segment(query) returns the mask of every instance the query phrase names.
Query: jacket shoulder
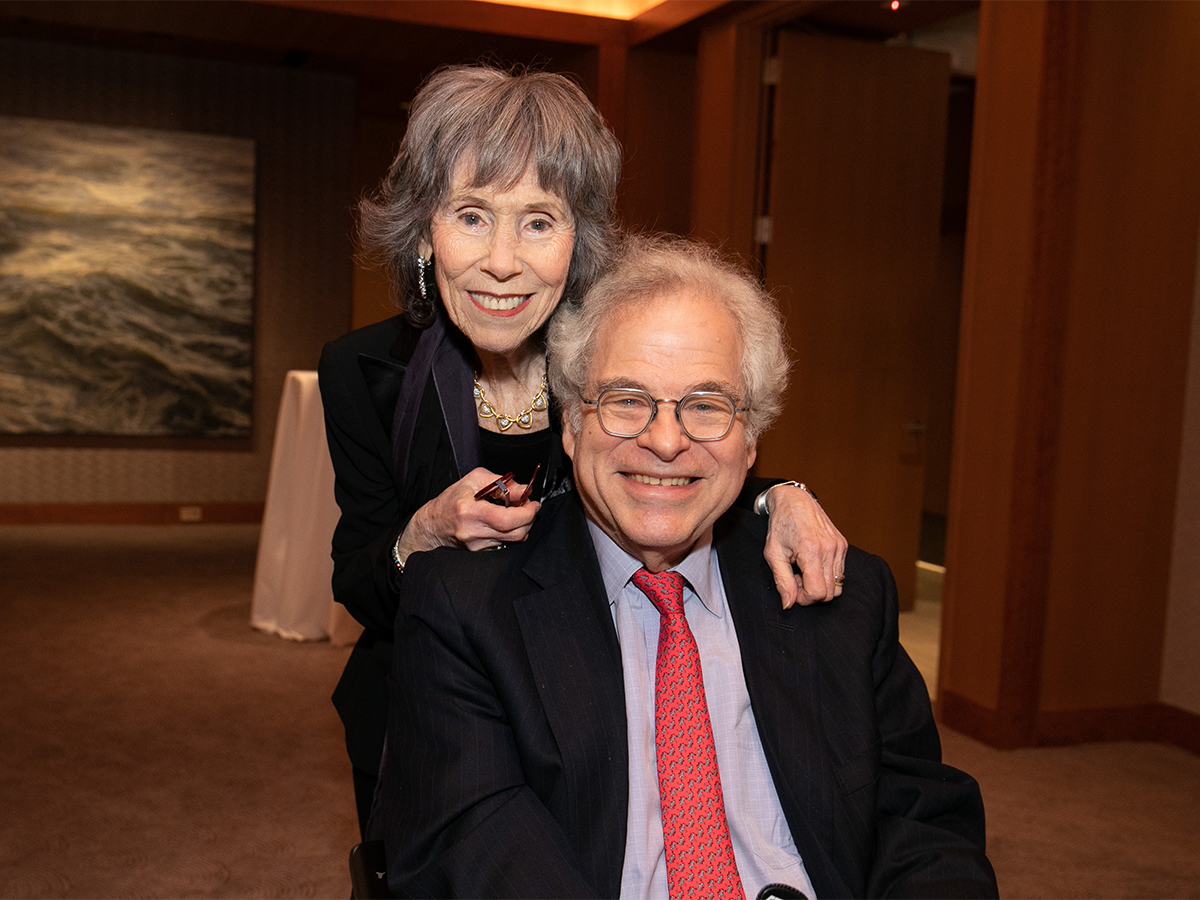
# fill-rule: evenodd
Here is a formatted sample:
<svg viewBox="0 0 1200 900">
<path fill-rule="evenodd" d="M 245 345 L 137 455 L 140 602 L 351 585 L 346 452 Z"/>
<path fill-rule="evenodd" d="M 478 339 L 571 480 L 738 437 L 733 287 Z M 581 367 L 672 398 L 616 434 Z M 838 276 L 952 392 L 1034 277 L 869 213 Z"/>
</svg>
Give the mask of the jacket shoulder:
<svg viewBox="0 0 1200 900">
<path fill-rule="evenodd" d="M 415 331 L 400 314 L 381 321 L 356 329 L 326 343 L 322 351 L 320 368 L 324 370 L 330 366 L 336 366 L 355 359 L 360 353 L 385 359 L 389 358 L 390 352 L 402 335 Z"/>
<path fill-rule="evenodd" d="M 393 353 L 410 353 L 421 333 L 398 315 L 377 323 L 360 328 L 327 343 L 323 349 L 318 367 L 318 382 L 327 413 L 341 409 L 373 409 L 385 433 L 390 435 L 392 415 L 401 389 L 408 359 Z"/>
<path fill-rule="evenodd" d="M 752 540 L 764 542 L 768 528 L 768 519 L 757 515 L 739 506 L 732 506 L 720 516 L 714 525 L 714 540 L 719 542 L 726 541 L 745 541 Z"/>
</svg>

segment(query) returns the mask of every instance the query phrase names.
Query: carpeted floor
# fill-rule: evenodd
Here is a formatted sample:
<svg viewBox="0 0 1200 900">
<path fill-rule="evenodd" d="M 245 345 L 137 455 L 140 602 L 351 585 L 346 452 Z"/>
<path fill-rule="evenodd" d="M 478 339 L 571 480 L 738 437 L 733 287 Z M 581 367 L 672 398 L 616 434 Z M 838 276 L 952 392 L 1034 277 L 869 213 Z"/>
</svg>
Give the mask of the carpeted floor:
<svg viewBox="0 0 1200 900">
<path fill-rule="evenodd" d="M 0 896 L 9 897 L 347 897 L 346 855 L 356 836 L 351 784 L 338 721 L 328 699 L 350 649 L 288 642 L 253 631 L 248 624 L 257 526 L 127 527 L 44 526 L 37 528 L 0 528 L 0 680 L 5 685 L 0 707 Z"/>
<path fill-rule="evenodd" d="M 259 634 L 247 626 L 257 533 L 253 526 L 0 527 L 0 826 L 0 897 L 347 897 L 346 854 L 356 837 L 350 779 L 337 720 L 328 699 L 349 650 L 322 644 L 298 644 Z M 1124 743 L 1000 752 L 944 729 L 945 758 L 979 778 L 988 808 L 990 850 L 1004 897 L 1200 897 L 1200 757 L 1162 745 Z M 925 625 L 937 620 L 919 603 Z"/>
</svg>

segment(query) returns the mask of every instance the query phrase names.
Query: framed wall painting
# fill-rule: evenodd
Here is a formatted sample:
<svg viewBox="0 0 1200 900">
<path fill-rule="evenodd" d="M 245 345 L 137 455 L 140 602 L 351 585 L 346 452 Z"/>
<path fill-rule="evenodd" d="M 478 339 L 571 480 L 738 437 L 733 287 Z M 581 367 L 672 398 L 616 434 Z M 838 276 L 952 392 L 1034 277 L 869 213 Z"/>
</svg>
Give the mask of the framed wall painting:
<svg viewBox="0 0 1200 900">
<path fill-rule="evenodd" d="M 0 116 L 0 436 L 114 436 L 150 438 L 250 438 L 251 432 L 254 318 L 255 145 L 252 140 L 234 137 Z"/>
</svg>

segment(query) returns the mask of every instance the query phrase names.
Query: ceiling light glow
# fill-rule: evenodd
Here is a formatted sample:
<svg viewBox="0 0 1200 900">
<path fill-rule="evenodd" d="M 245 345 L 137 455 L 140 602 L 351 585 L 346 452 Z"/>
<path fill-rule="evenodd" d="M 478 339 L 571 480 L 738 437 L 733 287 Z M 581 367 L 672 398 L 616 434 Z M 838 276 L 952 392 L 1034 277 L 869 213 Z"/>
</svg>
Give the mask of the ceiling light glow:
<svg viewBox="0 0 1200 900">
<path fill-rule="evenodd" d="M 636 17 L 650 8 L 660 5 L 665 0 L 485 0 L 488 2 L 530 8 L 617 19 L 627 21 Z"/>
</svg>

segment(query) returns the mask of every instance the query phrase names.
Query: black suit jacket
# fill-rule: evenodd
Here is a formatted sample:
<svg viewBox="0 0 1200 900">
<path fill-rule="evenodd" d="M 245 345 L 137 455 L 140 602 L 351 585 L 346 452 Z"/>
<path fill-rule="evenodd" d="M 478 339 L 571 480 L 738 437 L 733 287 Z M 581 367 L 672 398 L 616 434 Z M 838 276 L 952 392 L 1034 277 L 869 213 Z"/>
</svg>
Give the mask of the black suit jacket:
<svg viewBox="0 0 1200 900">
<path fill-rule="evenodd" d="M 335 491 L 341 514 L 332 542 L 334 596 L 365 627 L 332 698 L 346 728 L 348 750 L 354 766 L 372 774 L 378 770 L 383 743 L 387 706 L 386 678 L 390 665 L 399 579 L 389 557 L 391 545 L 417 508 L 403 502 L 403 486 L 396 486 L 393 476 L 391 430 L 393 413 L 419 333 L 398 316 L 350 333 L 324 346 L 318 369 L 328 443 L 336 476 Z M 451 453 L 435 451 L 427 454 L 431 461 L 441 461 L 444 470 L 430 478 L 429 490 L 443 489 L 458 478 Z M 426 432 L 435 448 L 450 443 L 435 420 Z"/>
<path fill-rule="evenodd" d="M 397 623 L 388 741 L 371 831 L 386 842 L 390 886 L 400 896 L 618 897 L 625 844 L 628 791 L 626 725 L 620 650 L 579 498 L 570 495 L 548 504 L 527 543 L 494 553 L 443 551 L 412 555 Z M 714 538 L 750 695 L 768 764 L 789 826 L 818 896 L 997 896 L 994 875 L 985 856 L 983 803 L 973 778 L 940 763 L 940 747 L 925 685 L 898 641 L 896 591 L 886 563 L 853 547 L 848 554 L 844 594 L 831 604 L 783 610 L 762 555 L 764 524 L 753 516 L 733 509 L 716 524 Z"/>
</svg>

